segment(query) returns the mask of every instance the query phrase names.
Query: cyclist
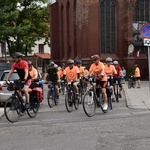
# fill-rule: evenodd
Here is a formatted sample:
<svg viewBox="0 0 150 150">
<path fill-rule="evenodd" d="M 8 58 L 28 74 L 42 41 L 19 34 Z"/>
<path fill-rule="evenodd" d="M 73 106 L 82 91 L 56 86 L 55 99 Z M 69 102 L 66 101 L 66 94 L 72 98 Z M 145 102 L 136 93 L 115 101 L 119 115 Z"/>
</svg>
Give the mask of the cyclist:
<svg viewBox="0 0 150 150">
<path fill-rule="evenodd" d="M 58 70 L 55 66 L 55 63 L 54 62 L 50 62 L 50 65 L 49 63 L 47 71 L 44 77 L 44 82 L 46 83 L 48 81 L 52 81 L 55 87 L 56 91 L 56 96 L 57 94 L 56 98 L 59 99 L 59 94 L 58 81 L 59 77 L 58 74 Z"/>
<path fill-rule="evenodd" d="M 31 77 L 32 82 L 33 80 L 38 78 L 38 72 L 36 68 L 35 69 L 32 63 L 32 61 L 28 61 L 29 73 Z"/>
<path fill-rule="evenodd" d="M 107 76 L 109 85 L 112 90 L 112 101 L 115 101 L 115 99 L 113 87 L 113 76 L 117 74 L 117 72 L 114 66 L 115 65 L 110 64 L 112 63 L 112 58 L 111 57 L 107 57 L 106 60 L 105 68 L 105 72 Z"/>
<path fill-rule="evenodd" d="M 80 77 L 84 76 L 84 67 L 82 67 L 82 61 L 80 60 L 76 60 L 76 64 L 79 70 Z"/>
<path fill-rule="evenodd" d="M 17 74 L 18 72 L 20 82 L 22 83 L 20 87 L 24 93 L 26 98 L 26 103 L 25 108 L 29 108 L 29 92 L 28 94 L 29 87 L 31 84 L 31 76 L 29 74 L 28 65 L 27 61 L 26 61 L 22 59 L 23 55 L 23 54 L 19 52 L 15 52 L 13 55 L 14 61 L 15 61 L 12 65 L 11 69 L 6 79 L 6 83 L 3 84 L 6 84 L 10 78 L 12 73 L 13 73 L 14 70 L 17 70 Z"/>
<path fill-rule="evenodd" d="M 72 82 L 73 80 L 73 85 L 75 89 L 76 95 L 77 93 L 77 98 L 79 98 L 78 88 L 77 84 L 78 84 L 77 80 L 78 81 L 80 74 L 79 76 L 79 71 L 78 67 L 74 66 L 74 60 L 70 59 L 69 59 L 67 63 L 68 65 L 69 66 L 65 68 L 64 73 L 64 77 L 63 78 L 67 77 L 66 78 L 67 82 Z"/>
<path fill-rule="evenodd" d="M 117 79 L 118 80 L 119 90 L 119 96 L 118 94 L 119 98 L 123 97 L 121 96 L 122 86 L 121 81 L 122 71 L 121 67 L 119 65 L 118 61 L 114 61 L 113 63 L 117 72 L 117 74 L 114 78 L 114 87 Z"/>
<path fill-rule="evenodd" d="M 94 82 L 94 86 L 99 85 L 102 87 L 102 92 L 104 100 L 103 110 L 107 110 L 108 107 L 107 102 L 106 85 L 107 87 L 107 77 L 104 70 L 104 65 L 100 60 L 100 56 L 96 54 L 92 56 L 91 57 L 93 61 L 93 62 L 90 67 L 89 72 L 90 76 L 92 76 L 96 77 L 96 85 Z"/>
</svg>

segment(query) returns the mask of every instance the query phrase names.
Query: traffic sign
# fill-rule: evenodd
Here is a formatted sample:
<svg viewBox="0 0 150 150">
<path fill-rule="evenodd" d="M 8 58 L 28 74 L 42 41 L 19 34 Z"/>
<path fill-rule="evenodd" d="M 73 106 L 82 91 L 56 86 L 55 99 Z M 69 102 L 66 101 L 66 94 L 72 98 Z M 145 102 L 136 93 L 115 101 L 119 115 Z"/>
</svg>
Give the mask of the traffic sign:
<svg viewBox="0 0 150 150">
<path fill-rule="evenodd" d="M 143 25 L 140 30 L 140 33 L 143 38 L 150 38 L 150 23 L 146 23 L 148 24 Z"/>
<path fill-rule="evenodd" d="M 150 46 L 150 39 L 148 38 L 144 38 L 144 46 Z"/>
</svg>

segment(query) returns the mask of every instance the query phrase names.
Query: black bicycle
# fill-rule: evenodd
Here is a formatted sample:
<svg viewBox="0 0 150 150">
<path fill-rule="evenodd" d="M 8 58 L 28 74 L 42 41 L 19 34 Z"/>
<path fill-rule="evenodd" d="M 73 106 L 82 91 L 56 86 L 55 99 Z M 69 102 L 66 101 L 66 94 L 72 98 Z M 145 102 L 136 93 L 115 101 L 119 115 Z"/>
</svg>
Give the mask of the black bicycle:
<svg viewBox="0 0 150 150">
<path fill-rule="evenodd" d="M 114 92 L 117 104 L 119 101 L 119 82 L 120 78 L 114 78 L 115 81 L 114 86 Z"/>
<path fill-rule="evenodd" d="M 93 78 L 90 78 L 89 81 L 91 86 L 90 87 L 84 95 L 83 100 L 83 109 L 86 115 L 90 117 L 94 116 L 96 112 L 96 108 L 99 107 L 101 108 L 102 112 L 106 113 L 108 110 L 109 109 L 105 110 L 103 108 L 104 101 L 103 96 L 100 85 L 98 85 L 96 86 L 96 90 L 94 89 L 94 85 L 92 84 L 96 81 L 93 81 Z"/>
<path fill-rule="evenodd" d="M 74 81 L 72 82 L 68 82 L 67 85 L 67 91 L 65 97 L 65 105 L 68 112 L 74 111 L 73 110 L 73 104 L 76 110 L 79 108 L 79 98 L 78 98 L 73 85 Z"/>
<path fill-rule="evenodd" d="M 57 99 L 55 86 L 54 82 L 50 81 L 48 83 L 48 88 L 47 97 L 47 101 L 50 108 L 51 108 L 55 105 L 57 105 Z"/>
<path fill-rule="evenodd" d="M 136 85 L 136 81 L 134 76 L 132 75 L 130 75 L 128 79 L 128 86 L 129 90 L 132 86 L 134 89 Z"/>
<path fill-rule="evenodd" d="M 22 96 L 21 97 L 22 93 L 22 92 L 20 88 L 18 90 L 18 84 L 20 85 L 22 83 L 17 83 L 19 82 L 18 81 L 13 83 L 11 82 L 7 83 L 8 87 L 6 88 L 10 91 L 14 91 L 14 92 L 10 98 L 8 98 L 8 99 L 5 103 L 4 109 L 4 113 L 8 121 L 12 123 L 17 122 L 20 118 L 21 115 L 22 117 L 25 113 L 25 110 L 30 118 L 34 118 L 36 116 L 39 109 L 40 103 L 36 100 L 38 99 L 31 98 L 29 105 L 29 108 L 26 109 L 25 107 L 25 103 L 26 103 Z M 31 92 L 32 94 L 32 91 Z"/>
</svg>

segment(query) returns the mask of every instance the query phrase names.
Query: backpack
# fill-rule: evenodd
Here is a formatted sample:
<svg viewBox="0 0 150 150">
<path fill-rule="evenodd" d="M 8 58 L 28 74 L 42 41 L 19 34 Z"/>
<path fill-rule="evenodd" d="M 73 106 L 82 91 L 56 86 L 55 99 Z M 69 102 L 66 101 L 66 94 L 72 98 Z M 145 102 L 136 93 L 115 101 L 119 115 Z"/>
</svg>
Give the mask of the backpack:
<svg viewBox="0 0 150 150">
<path fill-rule="evenodd" d="M 39 103 L 43 101 L 44 96 L 43 95 L 43 91 L 41 87 L 36 87 L 34 88 L 33 88 L 31 93 L 30 96 L 30 101 L 36 102 L 40 102 Z"/>
</svg>

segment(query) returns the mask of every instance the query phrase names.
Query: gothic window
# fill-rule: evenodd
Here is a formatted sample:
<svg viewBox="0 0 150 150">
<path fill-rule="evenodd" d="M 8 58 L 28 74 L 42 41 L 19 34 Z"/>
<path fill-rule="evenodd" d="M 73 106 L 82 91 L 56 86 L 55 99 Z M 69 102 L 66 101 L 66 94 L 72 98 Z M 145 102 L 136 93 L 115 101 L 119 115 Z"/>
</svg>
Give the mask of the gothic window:
<svg viewBox="0 0 150 150">
<path fill-rule="evenodd" d="M 115 53 L 116 51 L 116 1 L 114 0 L 101 0 L 100 3 L 100 52 L 103 53 Z"/>
<path fill-rule="evenodd" d="M 135 21 L 145 21 L 149 22 L 150 21 L 150 17 L 149 19 L 150 15 L 150 8 L 149 10 L 150 6 L 150 0 L 138 0 L 136 1 L 135 14 Z"/>
</svg>

